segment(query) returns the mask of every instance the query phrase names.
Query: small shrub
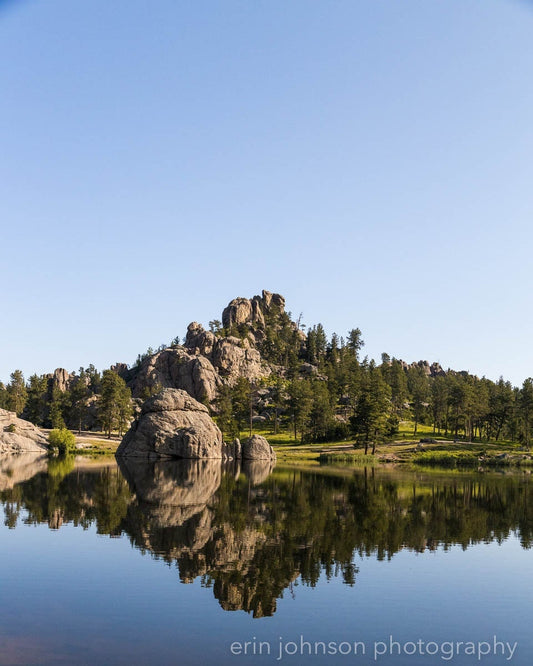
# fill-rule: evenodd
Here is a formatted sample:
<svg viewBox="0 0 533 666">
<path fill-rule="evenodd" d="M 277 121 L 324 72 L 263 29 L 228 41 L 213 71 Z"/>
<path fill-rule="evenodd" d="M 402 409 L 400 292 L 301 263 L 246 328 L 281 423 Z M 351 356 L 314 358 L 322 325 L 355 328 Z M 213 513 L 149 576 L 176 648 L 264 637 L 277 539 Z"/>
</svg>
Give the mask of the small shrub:
<svg viewBox="0 0 533 666">
<path fill-rule="evenodd" d="M 64 454 L 76 449 L 76 440 L 74 434 L 66 428 L 62 428 L 60 429 L 53 429 L 49 434 L 48 440 L 51 448 L 58 450 L 60 454 Z"/>
<path fill-rule="evenodd" d="M 6 431 L 10 433 L 15 433 L 16 431 L 16 425 L 14 424 L 9 424 L 11 425 L 7 426 Z"/>
</svg>

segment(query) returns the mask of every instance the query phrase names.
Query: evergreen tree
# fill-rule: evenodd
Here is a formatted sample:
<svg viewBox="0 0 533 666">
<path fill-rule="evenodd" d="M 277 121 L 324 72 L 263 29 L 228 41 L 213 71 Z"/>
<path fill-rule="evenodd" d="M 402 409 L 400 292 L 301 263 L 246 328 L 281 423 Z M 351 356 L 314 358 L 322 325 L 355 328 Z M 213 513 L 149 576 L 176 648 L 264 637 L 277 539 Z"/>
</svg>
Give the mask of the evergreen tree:
<svg viewBox="0 0 533 666">
<path fill-rule="evenodd" d="M 88 400 L 90 393 L 89 385 L 90 381 L 88 373 L 81 367 L 78 375 L 75 379 L 70 390 L 71 412 L 72 418 L 77 427 L 80 434 L 82 430 L 83 424 L 87 414 L 88 406 Z"/>
<path fill-rule="evenodd" d="M 15 370 L 10 376 L 11 380 L 7 387 L 8 398 L 7 402 L 9 410 L 15 412 L 18 416 L 23 412 L 27 398 L 27 390 L 26 388 L 23 374 L 21 370 Z"/>
<path fill-rule="evenodd" d="M 370 444 L 372 444 L 372 455 L 376 450 L 377 444 L 385 439 L 390 425 L 389 419 L 391 410 L 390 395 L 390 388 L 383 378 L 379 369 L 371 362 L 363 381 L 355 413 L 350 419 L 352 431 L 358 441 L 363 443 L 366 456 Z"/>
<path fill-rule="evenodd" d="M 415 366 L 409 369 L 407 378 L 408 382 L 408 387 L 411 394 L 414 420 L 414 435 L 416 435 L 419 423 L 423 417 L 427 403 L 429 391 L 429 385 L 428 378 L 423 368 L 419 366 Z"/>
<path fill-rule="evenodd" d="M 65 419 L 66 405 L 68 398 L 67 394 L 60 391 L 58 387 L 53 387 L 52 396 L 49 407 L 49 423 L 53 429 L 65 429 L 66 427 Z"/>
<path fill-rule="evenodd" d="M 26 415 L 28 419 L 37 426 L 43 426 L 45 422 L 47 410 L 47 399 L 48 381 L 46 376 L 34 374 L 30 376 L 27 389 Z"/>
<path fill-rule="evenodd" d="M 221 385 L 218 390 L 215 404 L 216 410 L 216 422 L 222 433 L 223 437 L 230 439 L 236 438 L 239 434 L 236 421 L 233 412 L 232 391 L 230 387 L 226 385 Z"/>
<path fill-rule="evenodd" d="M 531 420 L 533 416 L 533 378 L 527 378 L 524 382 L 519 397 L 519 409 L 522 422 L 522 429 L 524 445 L 525 445 L 529 451 L 530 443 Z"/>
<path fill-rule="evenodd" d="M 0 409 L 8 409 L 9 399 L 9 395 L 7 390 L 5 386 L 1 381 L 0 383 Z"/>
<path fill-rule="evenodd" d="M 289 400 L 289 409 L 291 413 L 293 425 L 294 438 L 296 439 L 299 431 L 301 434 L 301 440 L 303 441 L 307 425 L 307 421 L 312 408 L 312 392 L 309 381 L 302 379 L 294 379 L 289 382 L 287 389 Z"/>
<path fill-rule="evenodd" d="M 362 334 L 359 328 L 357 328 L 349 331 L 346 343 L 346 346 L 355 357 L 357 360 L 359 357 L 359 353 L 364 345 L 364 341 L 362 339 Z"/>
<path fill-rule="evenodd" d="M 102 377 L 101 384 L 100 407 L 99 411 L 101 424 L 105 433 L 110 439 L 112 430 L 117 429 L 121 436 L 131 417 L 132 412 L 131 405 L 131 394 L 124 381 L 117 373 L 111 370 L 104 370 Z"/>
</svg>

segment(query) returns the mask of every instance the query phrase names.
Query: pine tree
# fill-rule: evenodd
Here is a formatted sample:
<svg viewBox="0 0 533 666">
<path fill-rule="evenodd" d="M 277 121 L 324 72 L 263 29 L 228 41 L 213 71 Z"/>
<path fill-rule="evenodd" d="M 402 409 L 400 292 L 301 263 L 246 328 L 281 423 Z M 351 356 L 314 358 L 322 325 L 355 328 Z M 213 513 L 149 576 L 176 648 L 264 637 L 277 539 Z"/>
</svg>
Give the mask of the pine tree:
<svg viewBox="0 0 533 666">
<path fill-rule="evenodd" d="M 11 380 L 7 387 L 8 399 L 8 409 L 19 415 L 23 412 L 27 398 L 27 390 L 26 388 L 23 374 L 21 370 L 15 370 L 10 376 Z"/>
<path fill-rule="evenodd" d="M 72 386 L 70 391 L 71 413 L 73 420 L 76 424 L 79 432 L 81 434 L 83 423 L 87 415 L 88 401 L 90 393 L 89 387 L 90 379 L 86 371 L 82 368 L 80 368 L 79 373 Z"/>
<path fill-rule="evenodd" d="M 118 429 L 120 436 L 131 418 L 132 411 L 131 406 L 131 394 L 124 381 L 117 373 L 111 370 L 105 370 L 102 375 L 99 413 L 102 426 L 109 439 L 111 435 L 112 430 Z"/>
<path fill-rule="evenodd" d="M 42 375 L 33 374 L 29 379 L 27 390 L 27 395 L 26 410 L 27 418 L 33 423 L 38 426 L 44 425 L 47 408 L 47 397 L 48 381 L 46 376 Z"/>
</svg>

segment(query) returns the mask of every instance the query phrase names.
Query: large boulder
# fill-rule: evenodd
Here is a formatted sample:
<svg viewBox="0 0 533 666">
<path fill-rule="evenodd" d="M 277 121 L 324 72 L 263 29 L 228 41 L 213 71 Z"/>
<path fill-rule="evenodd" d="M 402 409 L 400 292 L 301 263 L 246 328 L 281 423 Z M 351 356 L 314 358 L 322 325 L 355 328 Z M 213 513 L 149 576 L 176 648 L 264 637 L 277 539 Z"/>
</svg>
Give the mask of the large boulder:
<svg viewBox="0 0 533 666">
<path fill-rule="evenodd" d="M 276 454 L 264 436 L 257 435 L 253 435 L 242 442 L 242 456 L 243 460 L 276 460 Z"/>
<path fill-rule="evenodd" d="M 156 386 L 167 388 L 183 389 L 197 400 L 212 402 L 216 398 L 216 393 L 220 380 L 216 371 L 209 359 L 205 356 L 192 354 L 182 347 L 165 349 L 143 360 L 139 368 L 133 373 L 135 377 L 128 383 L 134 397 L 142 397 L 146 389 L 151 389 Z"/>
<path fill-rule="evenodd" d="M 43 453 L 47 451 L 47 439 L 38 428 L 31 423 L 17 417 L 15 413 L 6 410 L 0 409 L 0 453 L 17 454 L 29 452 Z"/>
<path fill-rule="evenodd" d="M 207 407 L 190 396 L 185 390 L 166 388 L 145 402 L 139 418 L 125 435 L 117 451 L 117 456 L 130 456 L 150 459 L 165 458 L 185 458 L 189 459 L 222 458 L 222 433 L 209 415 Z"/>
</svg>

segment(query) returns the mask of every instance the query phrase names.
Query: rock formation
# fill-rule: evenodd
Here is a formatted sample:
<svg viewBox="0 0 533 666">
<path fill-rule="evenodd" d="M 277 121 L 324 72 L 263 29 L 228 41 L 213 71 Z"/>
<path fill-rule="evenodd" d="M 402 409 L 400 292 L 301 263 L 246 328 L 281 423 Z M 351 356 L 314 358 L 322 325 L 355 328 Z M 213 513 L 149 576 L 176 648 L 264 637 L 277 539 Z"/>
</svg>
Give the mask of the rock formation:
<svg viewBox="0 0 533 666">
<path fill-rule="evenodd" d="M 262 360 L 259 348 L 264 339 L 267 320 L 273 321 L 284 313 L 285 300 L 281 295 L 263 291 L 261 296 L 255 296 L 251 299 L 239 298 L 232 300 L 224 310 L 222 316 L 224 335 L 205 330 L 201 324 L 193 322 L 189 325 L 184 343 L 161 350 L 142 360 L 139 365 L 128 370 L 122 363 L 112 367 L 126 380 L 134 397 L 140 397 L 158 387 L 183 389 L 197 400 L 212 403 L 221 384 L 234 385 L 239 377 L 244 377 L 254 382 L 270 374 L 272 370 L 268 363 Z"/>
<path fill-rule="evenodd" d="M 16 454 L 30 452 L 42 453 L 47 451 L 47 439 L 38 428 L 31 423 L 17 417 L 15 413 L 0 409 L 0 453 Z"/>
<path fill-rule="evenodd" d="M 74 375 L 70 373 L 64 368 L 56 368 L 52 374 L 47 375 L 48 383 L 48 393 L 50 398 L 52 397 L 54 389 L 64 392 L 70 389 Z"/>
<path fill-rule="evenodd" d="M 192 354 L 182 347 L 173 347 L 161 351 L 144 359 L 138 368 L 124 375 L 126 379 L 134 397 L 142 397 L 146 389 L 152 391 L 155 387 L 182 389 L 197 400 L 212 402 L 216 396 L 216 390 L 220 383 L 220 379 L 209 358 L 199 354 Z"/>
<path fill-rule="evenodd" d="M 276 454 L 264 436 L 256 435 L 252 435 L 252 436 L 242 441 L 242 456 L 243 460 L 276 460 Z"/>
<path fill-rule="evenodd" d="M 404 370 L 408 370 L 417 367 L 421 368 L 428 377 L 445 376 L 447 373 L 441 366 L 437 361 L 431 364 L 427 361 L 421 360 L 410 364 L 404 361 L 400 361 L 401 364 Z"/>
<path fill-rule="evenodd" d="M 139 419 L 135 421 L 123 439 L 117 451 L 117 456 L 130 456 L 150 459 L 165 458 L 189 458 L 193 459 L 214 458 L 222 459 L 222 436 L 219 429 L 209 415 L 207 407 L 194 399 L 184 390 L 167 388 L 146 401 L 143 405 Z"/>
</svg>

